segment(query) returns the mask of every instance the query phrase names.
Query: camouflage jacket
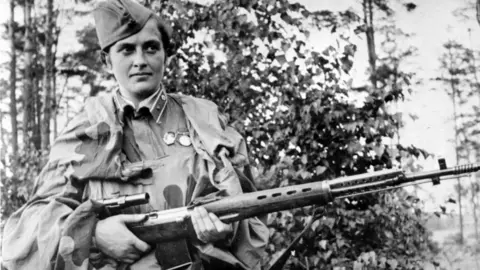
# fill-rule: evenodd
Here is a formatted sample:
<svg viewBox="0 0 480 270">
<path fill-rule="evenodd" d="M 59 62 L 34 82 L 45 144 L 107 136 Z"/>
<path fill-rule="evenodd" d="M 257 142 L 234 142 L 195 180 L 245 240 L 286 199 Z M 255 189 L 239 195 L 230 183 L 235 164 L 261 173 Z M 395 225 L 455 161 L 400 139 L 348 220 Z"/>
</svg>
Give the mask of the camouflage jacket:
<svg viewBox="0 0 480 270">
<path fill-rule="evenodd" d="M 88 99 L 82 112 L 69 123 L 66 129 L 55 141 L 51 149 L 48 162 L 36 180 L 33 195 L 29 201 L 9 218 L 5 226 L 2 246 L 3 262 L 7 269 L 92 269 L 91 247 L 93 231 L 98 220 L 97 216 L 100 206 L 85 195 L 86 186 L 93 179 L 120 181 L 127 181 L 139 175 L 139 170 L 125 170 L 125 158 L 122 154 L 124 139 L 123 127 L 116 114 L 112 94 Z M 210 185 L 231 195 L 254 190 L 249 174 L 249 168 L 245 141 L 235 130 L 227 126 L 219 113 L 215 104 L 207 100 L 181 95 L 169 95 L 180 102 L 185 113 L 195 152 L 205 161 L 207 178 L 202 176 L 203 182 L 196 183 L 193 199 Z M 260 269 L 261 264 L 268 238 L 268 229 L 258 218 L 252 218 L 238 223 L 232 246 L 220 248 L 209 244 L 197 247 L 198 251 L 204 255 L 217 258 L 245 269 Z M 228 149 L 229 157 L 218 157 L 218 151 L 223 148 Z M 226 161 L 234 166 L 224 166 Z M 231 167 L 235 171 L 224 171 Z"/>
</svg>

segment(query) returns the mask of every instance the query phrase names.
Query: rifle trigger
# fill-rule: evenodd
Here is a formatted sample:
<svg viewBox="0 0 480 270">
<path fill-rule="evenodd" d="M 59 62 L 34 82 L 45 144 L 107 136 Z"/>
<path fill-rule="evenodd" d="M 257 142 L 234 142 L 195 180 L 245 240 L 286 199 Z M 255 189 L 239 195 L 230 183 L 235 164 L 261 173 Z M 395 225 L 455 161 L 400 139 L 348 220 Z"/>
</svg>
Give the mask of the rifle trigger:
<svg viewBox="0 0 480 270">
<path fill-rule="evenodd" d="M 433 185 L 436 185 L 440 184 L 440 177 L 438 176 L 434 177 L 433 176 L 432 181 Z"/>
</svg>

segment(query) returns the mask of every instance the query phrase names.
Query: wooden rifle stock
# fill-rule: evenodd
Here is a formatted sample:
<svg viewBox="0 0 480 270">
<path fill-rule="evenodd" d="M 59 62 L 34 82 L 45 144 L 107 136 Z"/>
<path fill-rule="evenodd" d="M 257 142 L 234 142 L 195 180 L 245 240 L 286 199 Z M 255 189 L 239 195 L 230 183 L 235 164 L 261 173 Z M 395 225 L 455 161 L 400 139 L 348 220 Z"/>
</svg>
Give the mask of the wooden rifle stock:
<svg viewBox="0 0 480 270">
<path fill-rule="evenodd" d="M 202 205 L 207 211 L 216 214 L 225 224 L 264 214 L 311 205 L 325 205 L 337 198 L 344 198 L 382 191 L 405 186 L 420 184 L 429 181 L 436 185 L 442 180 L 459 177 L 480 170 L 480 164 L 470 164 L 449 168 L 444 168 L 434 171 L 406 174 L 401 170 L 388 170 L 343 177 L 331 180 L 321 181 L 242 194 L 234 196 L 220 198 L 201 204 L 161 211 L 149 212 L 145 222 L 129 225 L 129 229 L 140 239 L 149 243 L 155 243 L 187 237 L 195 237 L 190 220 L 190 212 L 196 206 Z"/>
</svg>

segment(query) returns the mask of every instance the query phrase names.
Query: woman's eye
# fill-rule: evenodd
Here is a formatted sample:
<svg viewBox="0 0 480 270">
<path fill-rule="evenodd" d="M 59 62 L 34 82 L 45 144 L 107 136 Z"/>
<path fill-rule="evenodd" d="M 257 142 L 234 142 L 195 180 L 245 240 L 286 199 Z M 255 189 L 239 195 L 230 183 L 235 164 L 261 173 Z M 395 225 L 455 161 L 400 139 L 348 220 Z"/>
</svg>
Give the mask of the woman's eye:
<svg viewBox="0 0 480 270">
<path fill-rule="evenodd" d="M 158 50 L 158 46 L 150 45 L 146 47 L 146 51 L 150 53 L 156 53 Z"/>
<path fill-rule="evenodd" d="M 127 47 L 123 47 L 121 50 L 122 53 L 130 53 L 134 51 L 134 48 L 133 47 L 125 46 Z"/>
</svg>

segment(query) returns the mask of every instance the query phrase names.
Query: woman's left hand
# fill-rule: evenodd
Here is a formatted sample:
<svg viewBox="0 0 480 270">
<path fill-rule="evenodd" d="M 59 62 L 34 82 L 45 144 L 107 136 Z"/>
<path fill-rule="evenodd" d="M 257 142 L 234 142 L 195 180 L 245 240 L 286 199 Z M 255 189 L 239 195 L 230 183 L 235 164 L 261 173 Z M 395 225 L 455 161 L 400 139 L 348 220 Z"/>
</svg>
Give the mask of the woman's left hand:
<svg viewBox="0 0 480 270">
<path fill-rule="evenodd" d="M 204 207 L 198 206 L 200 207 L 196 207 L 192 210 L 191 217 L 192 223 L 196 233 L 198 239 L 205 243 L 209 243 L 217 241 L 226 239 L 227 235 L 231 234 L 233 232 L 233 228 L 232 224 L 227 224 L 222 222 L 216 215 L 212 213 L 208 213 Z"/>
</svg>

